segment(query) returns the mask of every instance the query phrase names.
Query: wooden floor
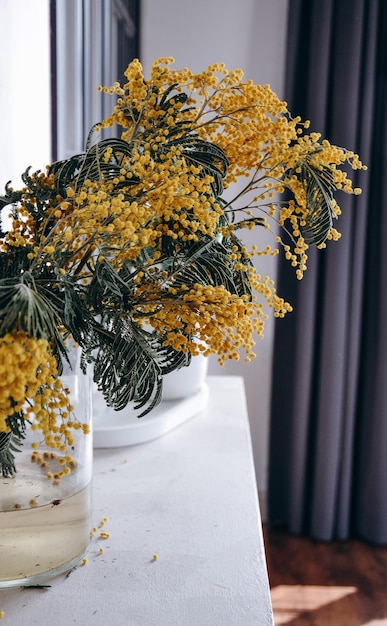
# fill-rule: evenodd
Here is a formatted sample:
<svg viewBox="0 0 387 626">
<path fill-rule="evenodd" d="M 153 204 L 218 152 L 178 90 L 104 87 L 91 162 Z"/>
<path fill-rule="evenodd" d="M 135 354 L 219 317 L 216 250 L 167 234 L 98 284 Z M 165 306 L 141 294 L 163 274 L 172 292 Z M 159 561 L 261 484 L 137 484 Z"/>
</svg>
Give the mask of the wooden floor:
<svg viewBox="0 0 387 626">
<path fill-rule="evenodd" d="M 266 553 L 274 614 L 276 626 L 299 626 L 303 625 L 318 626 L 372 626 L 387 625 L 387 548 L 377 548 L 355 540 L 333 543 L 323 543 L 300 537 L 293 536 L 282 531 L 265 528 L 264 532 Z"/>
</svg>

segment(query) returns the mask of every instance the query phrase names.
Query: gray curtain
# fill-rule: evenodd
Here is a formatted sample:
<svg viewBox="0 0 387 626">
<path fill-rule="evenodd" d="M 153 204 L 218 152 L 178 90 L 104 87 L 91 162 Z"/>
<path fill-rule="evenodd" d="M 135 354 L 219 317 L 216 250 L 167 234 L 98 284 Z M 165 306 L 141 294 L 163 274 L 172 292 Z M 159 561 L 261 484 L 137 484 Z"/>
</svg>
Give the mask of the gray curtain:
<svg viewBox="0 0 387 626">
<path fill-rule="evenodd" d="M 320 540 L 346 539 L 353 534 L 375 544 L 387 544 L 387 174 L 387 2 L 380 0 L 289 0 L 287 73 L 285 98 L 292 112 L 312 121 L 312 130 L 319 131 L 332 142 L 357 151 L 370 170 L 358 174 L 355 184 L 364 190 L 360 198 L 340 194 L 338 199 L 343 211 L 337 226 L 342 235 L 339 243 L 330 243 L 324 251 L 311 251 L 304 281 L 298 282 L 289 266 L 281 259 L 278 282 L 278 292 L 293 304 L 295 311 L 276 323 L 273 372 L 269 481 L 269 522 L 283 524 L 293 533 L 306 533 Z"/>
</svg>

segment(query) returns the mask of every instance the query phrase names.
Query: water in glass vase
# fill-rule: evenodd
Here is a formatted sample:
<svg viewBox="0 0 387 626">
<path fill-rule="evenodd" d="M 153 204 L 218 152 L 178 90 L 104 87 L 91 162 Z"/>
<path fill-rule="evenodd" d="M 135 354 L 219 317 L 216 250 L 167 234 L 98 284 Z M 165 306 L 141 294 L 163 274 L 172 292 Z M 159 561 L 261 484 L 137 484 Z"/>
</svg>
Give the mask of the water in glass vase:
<svg viewBox="0 0 387 626">
<path fill-rule="evenodd" d="M 31 420 L 26 420 L 26 428 L 13 446 L 9 445 L 7 430 L 2 433 L 2 462 L 0 478 L 0 589 L 20 585 L 32 585 L 45 583 L 53 576 L 68 571 L 81 560 L 89 544 L 92 525 L 91 514 L 92 439 L 90 432 L 91 416 L 91 379 L 80 370 L 79 351 L 73 349 L 69 355 L 71 363 L 64 365 L 61 383 L 66 389 L 65 412 L 55 412 L 57 406 L 52 399 L 47 404 L 51 412 L 42 412 L 50 424 L 50 436 L 47 440 L 36 427 L 34 414 Z M 14 456 L 13 468 L 6 460 Z M 67 392 L 71 401 L 67 401 Z M 62 433 L 68 433 L 64 439 Z"/>
<path fill-rule="evenodd" d="M 48 504 L 26 508 L 17 508 L 0 512 L 0 550 L 1 558 L 0 587 L 10 587 L 19 585 L 43 583 L 54 575 L 68 571 L 81 560 L 89 544 L 91 527 L 90 484 L 80 491 L 60 499 L 57 489 L 53 500 Z"/>
</svg>

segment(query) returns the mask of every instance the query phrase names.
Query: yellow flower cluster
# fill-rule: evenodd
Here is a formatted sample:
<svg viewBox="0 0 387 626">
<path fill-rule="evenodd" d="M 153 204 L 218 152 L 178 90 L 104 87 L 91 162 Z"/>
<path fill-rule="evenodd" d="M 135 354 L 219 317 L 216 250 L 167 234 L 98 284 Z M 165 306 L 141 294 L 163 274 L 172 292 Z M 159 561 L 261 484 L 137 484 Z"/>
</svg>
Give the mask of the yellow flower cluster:
<svg viewBox="0 0 387 626">
<path fill-rule="evenodd" d="M 173 58 L 160 58 L 153 63 L 148 81 L 138 60 L 134 60 L 125 71 L 126 84 L 98 88 L 116 97 L 113 113 L 98 125 L 101 130 L 118 124 L 122 130 L 120 140 L 96 143 L 85 156 L 85 160 L 66 184 L 58 186 L 54 171 L 30 176 L 30 184 L 21 193 L 16 219 L 0 245 L 1 251 L 27 246 L 32 272 L 36 267 L 55 268 L 56 276 L 70 276 L 89 285 L 97 264 L 107 259 L 116 272 L 131 262 L 130 316 L 137 324 L 147 323 L 164 336 L 167 343 L 178 351 L 216 353 L 221 361 L 239 358 L 239 349 L 244 348 L 247 360 L 253 356 L 254 334 L 262 336 L 267 307 L 279 318 L 292 308 L 276 294 L 274 282 L 260 275 L 248 260 L 255 255 L 274 254 L 281 248 L 300 280 L 307 266 L 308 228 L 312 201 L 316 206 L 317 218 L 321 201 L 318 190 L 311 194 L 307 172 L 326 174 L 330 186 L 346 193 L 359 193 L 341 166 L 348 164 L 353 170 L 365 169 L 356 153 L 334 146 L 312 131 L 308 135 L 309 122 L 290 115 L 285 102 L 281 101 L 268 85 L 257 85 L 245 79 L 241 70 L 228 71 L 223 64 L 213 64 L 201 73 L 173 69 Z M 35 357 L 26 337 L 19 337 L 21 349 L 14 347 L 8 354 L 22 351 L 32 374 L 27 380 L 24 365 L 16 377 L 16 360 L 9 369 L 19 384 L 19 392 L 11 398 L 6 397 L 9 381 L 2 386 L 0 431 L 13 411 L 18 411 L 25 396 L 33 398 L 27 415 L 35 411 L 36 424 L 43 432 L 47 442 L 55 446 L 63 435 L 70 442 L 63 391 L 55 387 L 55 364 L 50 360 L 48 347 L 42 343 Z M 275 246 L 259 250 L 255 244 L 250 251 L 227 244 L 223 253 L 227 272 L 242 271 L 252 293 L 241 296 L 228 290 L 225 285 L 214 286 L 204 270 L 201 283 L 178 287 L 162 264 L 167 257 L 187 254 L 188 246 L 201 241 L 234 237 L 237 229 L 252 229 L 258 224 L 268 229 L 273 220 L 285 233 L 274 238 Z M 323 206 L 334 219 L 340 214 L 340 207 L 332 197 L 329 207 Z M 319 245 L 325 247 L 325 239 L 337 240 L 340 235 L 333 226 Z M 58 427 L 52 415 L 59 409 L 64 424 Z M 37 200 L 37 190 L 44 189 L 43 200 Z M 232 198 L 231 187 L 237 181 L 236 193 Z M 102 305 L 114 307 L 107 298 Z M 222 197 L 223 188 L 227 188 L 227 199 Z M 49 402 L 57 405 L 50 413 Z M 38 211 L 29 210 L 40 202 Z M 3 336 L 2 347 L 10 340 Z"/>
<path fill-rule="evenodd" d="M 39 234 L 37 231 L 37 224 L 35 219 L 31 214 L 27 207 L 36 205 L 37 199 L 33 191 L 27 187 L 20 191 L 22 196 L 17 208 L 17 214 L 11 214 L 12 219 L 9 230 L 3 239 L 0 239 L 0 251 L 6 252 L 13 248 L 22 247 L 34 247 L 35 253 L 43 254 L 43 249 L 35 245 L 39 238 Z M 40 172 L 31 175 L 30 180 L 33 186 L 37 185 L 49 189 L 53 189 L 53 177 Z M 45 207 L 49 215 L 54 213 L 48 201 Z M 30 258 L 34 258 L 35 254 L 31 252 Z M 44 239 L 48 238 L 45 235 Z"/>
<path fill-rule="evenodd" d="M 41 432 L 45 445 L 64 453 L 74 444 L 72 430 L 82 428 L 86 434 L 89 429 L 72 418 L 73 408 L 70 403 L 69 390 L 63 387 L 61 381 L 57 376 L 57 362 L 50 352 L 49 345 L 45 339 L 38 339 L 30 337 L 23 332 L 16 332 L 12 334 L 8 333 L 0 338 L 0 432 L 10 432 L 9 419 L 16 414 L 22 414 L 24 419 L 30 424 L 32 430 Z M 71 471 L 72 461 L 71 455 L 66 455 L 64 463 L 60 462 L 63 467 L 56 478 L 60 478 Z M 41 461 L 36 450 L 39 446 L 39 442 L 32 444 L 35 449 L 32 461 Z"/>
<path fill-rule="evenodd" d="M 195 284 L 192 289 L 182 288 L 179 292 L 174 288 L 170 288 L 168 293 L 158 293 L 154 290 L 151 296 L 148 290 L 146 304 L 141 306 L 141 318 L 166 337 L 166 343 L 177 350 L 194 355 L 202 353 L 206 356 L 216 354 L 221 365 L 228 359 L 238 360 L 240 348 L 245 351 L 245 360 L 250 361 L 255 355 L 253 350 L 255 343 L 253 339 L 254 334 L 262 338 L 267 315 L 261 303 L 249 300 L 247 295 L 239 297 L 229 292 L 223 285 L 218 286 Z M 283 316 L 291 307 L 276 295 L 273 283 L 267 277 L 263 279 L 251 269 L 251 276 L 254 288 L 261 293 L 275 312 L 275 316 Z M 145 317 L 147 311 L 150 317 Z M 146 289 L 143 283 L 142 290 Z"/>
<path fill-rule="evenodd" d="M 135 59 L 126 70 L 127 83 L 122 87 L 117 83 L 106 91 L 117 94 L 117 103 L 113 113 L 100 125 L 105 127 L 117 124 L 123 127 L 123 138 L 137 146 L 143 159 L 169 145 L 171 139 L 187 134 L 194 134 L 222 149 L 228 160 L 228 169 L 224 184 L 226 188 L 241 179 L 247 178 L 242 190 L 222 208 L 226 211 L 244 211 L 250 217 L 257 211 L 274 220 L 290 234 L 293 251 L 288 256 L 296 270 L 298 278 L 302 278 L 306 266 L 308 245 L 300 231 L 308 213 L 306 189 L 295 174 L 291 174 L 307 156 L 311 157 L 310 165 L 318 169 L 328 167 L 332 174 L 335 187 L 347 193 L 361 193 L 358 188 L 353 189 L 351 181 L 340 166 L 348 162 L 353 169 L 366 169 L 355 153 L 332 145 L 326 140 L 321 142 L 319 133 L 305 134 L 310 122 L 290 115 L 285 102 L 281 101 L 268 85 L 259 85 L 244 79 L 242 70 L 228 71 L 223 64 L 213 64 L 205 71 L 195 74 L 187 68 L 179 70 L 171 68 L 174 58 L 159 58 L 152 64 L 149 82 L 145 79 L 140 62 Z M 290 201 L 280 201 L 275 198 L 289 190 L 294 198 Z M 333 199 L 331 208 L 333 216 L 339 215 L 339 206 Z M 171 89 L 176 93 L 176 98 L 168 98 L 168 108 L 162 106 Z M 327 239 L 337 239 L 338 233 L 333 228 Z M 183 93 L 188 95 L 188 100 L 177 97 Z M 246 221 L 246 226 L 250 228 L 251 222 Z"/>
<path fill-rule="evenodd" d="M 285 103 L 278 98 L 268 85 L 259 85 L 244 79 L 242 70 L 228 71 L 223 64 L 212 64 L 205 71 L 195 74 L 187 68 L 180 70 L 172 68 L 173 58 L 159 58 L 152 65 L 149 81 L 145 79 L 140 61 L 134 59 L 125 72 L 127 82 L 122 88 L 117 82 L 111 87 L 99 88 L 118 97 L 113 113 L 101 123 L 100 128 L 118 125 L 122 127 L 122 138 L 131 146 L 130 155 L 122 155 L 119 172 L 113 180 L 102 176 L 97 180 L 86 180 L 81 186 L 69 187 L 64 198 L 58 197 L 48 213 L 48 219 L 56 218 L 54 224 L 40 223 L 38 238 L 34 221 L 23 205 L 35 201 L 27 190 L 19 215 L 5 241 L 8 246 L 21 246 L 39 239 L 30 256 L 54 258 L 58 248 L 66 250 L 69 259 L 66 270 L 73 269 L 83 262 L 85 249 L 105 255 L 108 248 L 117 268 L 126 259 L 135 259 L 147 245 L 157 249 L 160 238 L 166 235 L 176 240 L 195 241 L 203 234 L 215 235 L 221 212 L 243 211 L 248 219 L 260 212 L 267 219 L 274 219 L 290 234 L 291 242 L 276 238 L 301 279 L 306 268 L 308 246 L 300 229 L 304 226 L 308 211 L 306 190 L 296 174 L 299 163 L 309 155 L 311 165 L 318 169 L 329 166 L 336 188 L 348 193 L 359 193 L 340 166 L 348 161 L 353 169 L 364 168 L 357 155 L 320 139 L 319 133 L 305 134 L 309 122 L 302 123 L 299 117 L 292 118 Z M 244 177 L 248 179 L 242 190 L 221 209 L 218 200 L 211 191 L 212 177 L 200 173 L 202 168 L 187 162 L 182 146 L 177 139 L 196 136 L 222 149 L 228 160 L 228 168 L 224 183 L 225 188 Z M 108 163 L 113 150 L 109 145 L 99 155 L 100 163 Z M 41 174 L 39 184 L 49 187 L 54 184 L 52 176 Z M 294 198 L 285 202 L 276 198 L 289 190 Z M 333 199 L 331 208 L 334 217 L 341 211 Z M 327 239 L 337 239 L 339 234 L 333 227 Z M 253 223 L 251 219 L 239 223 L 250 229 Z"/>
<path fill-rule="evenodd" d="M 160 162 L 148 160 L 134 153 L 131 162 L 125 160 L 121 165 L 121 172 L 117 180 L 92 182 L 87 180 L 81 190 L 67 189 L 67 199 L 59 206 L 64 211 L 52 239 L 55 248 L 64 244 L 71 254 L 71 264 L 79 261 L 86 242 L 102 256 L 107 256 L 118 269 L 125 259 L 136 259 L 144 248 L 150 247 L 155 250 L 159 247 L 162 236 L 166 235 L 174 240 L 197 241 L 201 234 L 214 234 L 220 213 L 220 207 L 209 202 L 209 177 L 199 178 L 193 168 L 177 157 Z M 117 184 L 120 189 L 119 194 L 114 190 Z M 130 181 L 137 180 L 142 181 L 134 184 Z"/>
<path fill-rule="evenodd" d="M 108 257 L 118 270 L 125 259 L 135 259 L 146 246 L 158 250 L 161 238 L 165 235 L 177 241 L 198 241 L 203 234 L 215 235 L 221 210 L 218 204 L 214 202 L 210 187 L 212 180 L 209 176 L 199 176 L 200 168 L 186 162 L 177 149 L 172 148 L 161 161 L 152 159 L 148 153 L 139 153 L 134 148 L 130 159 L 123 157 L 119 175 L 112 180 L 101 179 L 94 181 L 86 179 L 81 187 L 68 186 L 65 197 L 57 197 L 54 206 L 50 206 L 47 218 L 38 224 L 28 212 L 24 204 L 34 201 L 27 189 L 19 207 L 19 219 L 14 221 L 3 242 L 2 249 L 7 251 L 13 247 L 30 245 L 32 249 L 29 255 L 32 261 L 41 262 L 44 257 L 49 263 L 59 255 L 68 259 L 61 269 L 67 271 L 77 271 L 77 267 L 82 265 L 86 249 L 89 255 L 96 253 Z M 53 177 L 44 177 L 46 186 L 54 188 Z M 102 151 L 101 159 L 108 158 Z"/>
</svg>

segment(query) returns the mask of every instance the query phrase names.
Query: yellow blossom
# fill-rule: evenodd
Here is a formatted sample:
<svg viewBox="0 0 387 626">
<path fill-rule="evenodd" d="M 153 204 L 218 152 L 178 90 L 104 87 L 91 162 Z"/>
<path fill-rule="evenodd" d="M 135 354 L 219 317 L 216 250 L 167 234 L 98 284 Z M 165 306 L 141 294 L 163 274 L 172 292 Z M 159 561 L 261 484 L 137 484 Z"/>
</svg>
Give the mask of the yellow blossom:
<svg viewBox="0 0 387 626">
<path fill-rule="evenodd" d="M 47 167 L 46 171 L 23 175 L 25 187 L 16 193 L 8 187 L 8 203 L 13 205 L 11 227 L 0 240 L 0 253 L 6 257 L 4 286 L 16 300 L 29 283 L 29 299 L 10 334 L 7 326 L 0 338 L 0 429 L 7 431 L 12 414 L 23 413 L 32 429 L 42 432 L 45 442 L 63 454 L 56 480 L 72 468 L 67 453 L 73 441 L 73 431 L 89 431 L 73 418 L 71 405 L 58 380 L 55 357 L 56 334 L 78 336 L 86 360 L 99 350 L 101 360 L 107 359 L 118 380 L 128 380 L 124 355 L 135 353 L 122 347 L 133 339 L 134 351 L 150 341 L 152 353 L 164 363 L 165 354 L 216 354 L 221 362 L 239 358 L 242 350 L 247 361 L 254 357 L 255 339 L 263 336 L 267 316 L 283 317 L 292 307 L 277 294 L 273 280 L 259 274 L 252 261 L 282 252 L 300 280 L 307 268 L 309 246 L 325 247 L 341 237 L 334 225 L 342 210 L 333 193 L 359 194 L 361 189 L 354 187 L 347 171 L 366 169 L 356 153 L 333 145 L 317 132 L 309 132 L 310 122 L 294 115 L 268 85 L 255 85 L 239 68 L 228 70 L 223 63 L 214 63 L 196 74 L 187 68 L 175 69 L 173 57 L 155 59 L 147 79 L 137 58 L 126 68 L 124 83 L 98 87 L 99 91 L 114 96 L 112 113 L 98 125 L 96 132 L 118 126 L 113 138 L 92 141 L 84 153 Z M 18 331 L 30 327 L 26 312 L 35 300 L 51 310 L 38 321 L 40 340 Z M 266 236 L 280 228 L 283 234 L 273 236 L 272 244 L 259 243 L 259 235 L 249 249 L 238 236 L 240 231 L 260 232 Z M 97 362 L 99 382 L 115 384 Z M 33 462 L 46 463 L 35 454 Z M 16 267 L 17 277 L 8 268 Z"/>
<path fill-rule="evenodd" d="M 70 402 L 69 393 L 63 386 L 57 375 L 57 366 L 55 358 L 51 354 L 48 340 L 30 337 L 24 332 L 8 333 L 0 338 L 0 363 L 5 364 L 0 379 L 0 432 L 10 432 L 9 420 L 16 412 L 20 412 L 27 400 L 29 404 L 25 416 L 29 419 L 32 429 L 41 431 L 45 443 L 51 447 L 59 447 L 63 444 L 71 446 L 72 442 L 71 430 L 67 428 L 64 408 L 68 410 L 69 416 L 72 409 Z M 52 438 L 52 434 L 57 428 L 60 422 L 59 430 L 62 434 L 58 439 Z M 36 450 L 39 446 L 39 442 L 32 442 L 32 448 Z M 66 466 L 70 460 L 68 456 L 63 460 Z M 84 433 L 88 433 L 88 426 L 83 426 Z"/>
</svg>

